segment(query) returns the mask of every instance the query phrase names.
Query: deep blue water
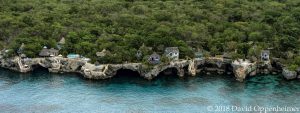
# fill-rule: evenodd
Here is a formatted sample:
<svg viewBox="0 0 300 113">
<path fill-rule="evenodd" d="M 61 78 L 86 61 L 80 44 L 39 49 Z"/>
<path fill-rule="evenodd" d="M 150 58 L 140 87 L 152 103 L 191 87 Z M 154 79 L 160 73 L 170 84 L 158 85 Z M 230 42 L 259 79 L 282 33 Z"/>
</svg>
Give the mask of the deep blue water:
<svg viewBox="0 0 300 113">
<path fill-rule="evenodd" d="M 180 113 L 185 112 L 207 112 L 207 107 L 223 105 L 228 106 L 253 106 L 257 105 L 262 106 L 293 106 L 300 107 L 300 81 L 296 80 L 292 81 L 286 81 L 279 75 L 263 75 L 249 78 L 246 82 L 242 83 L 235 81 L 232 75 L 199 75 L 195 77 L 183 78 L 179 78 L 175 76 L 170 76 L 160 77 L 154 80 L 150 81 L 134 76 L 121 76 L 106 80 L 101 80 L 97 81 L 84 79 L 80 75 L 72 74 L 50 74 L 45 71 L 39 71 L 28 74 L 22 74 L 0 69 L 0 112 L 15 112 L 19 113 L 28 112 L 42 113 L 47 112 L 78 112 L 82 113 L 101 112 L 109 113 L 113 112 L 117 113 L 122 112 L 143 112 L 166 112 L 171 113 L 176 112 Z"/>
</svg>

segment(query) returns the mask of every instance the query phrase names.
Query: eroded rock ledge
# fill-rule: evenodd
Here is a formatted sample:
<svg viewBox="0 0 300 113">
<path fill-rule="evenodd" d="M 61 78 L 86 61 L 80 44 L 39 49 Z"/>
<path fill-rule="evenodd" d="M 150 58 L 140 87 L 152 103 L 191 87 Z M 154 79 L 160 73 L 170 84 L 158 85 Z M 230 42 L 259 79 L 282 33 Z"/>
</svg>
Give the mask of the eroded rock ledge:
<svg viewBox="0 0 300 113">
<path fill-rule="evenodd" d="M 60 57 L 35 58 L 29 59 L 22 59 L 19 57 L 13 57 L 15 58 L 0 59 L 0 67 L 5 68 L 12 70 L 24 73 L 32 71 L 37 67 L 41 67 L 48 68 L 49 72 L 56 73 L 62 73 L 69 72 L 78 73 L 82 74 L 85 78 L 92 79 L 105 79 L 110 78 L 116 75 L 118 70 L 123 69 L 130 70 L 138 73 L 146 79 L 152 79 L 156 77 L 161 73 L 167 70 L 167 69 L 171 69 L 176 70 L 176 74 L 181 77 L 186 75 L 190 75 L 194 76 L 198 73 L 202 71 L 209 72 L 216 72 L 220 74 L 225 72 L 229 73 L 233 73 L 238 81 L 243 81 L 246 77 L 246 76 L 250 75 L 254 76 L 259 71 L 257 63 L 252 63 L 247 60 L 242 60 L 232 61 L 228 59 L 217 58 L 213 57 L 204 59 L 198 59 L 182 60 L 172 61 L 168 63 L 163 63 L 158 65 L 152 66 L 148 66 L 141 63 L 112 64 L 106 64 L 98 65 L 92 64 L 80 59 L 72 59 Z M 264 71 L 267 70 L 271 71 L 271 69 L 264 69 Z"/>
</svg>

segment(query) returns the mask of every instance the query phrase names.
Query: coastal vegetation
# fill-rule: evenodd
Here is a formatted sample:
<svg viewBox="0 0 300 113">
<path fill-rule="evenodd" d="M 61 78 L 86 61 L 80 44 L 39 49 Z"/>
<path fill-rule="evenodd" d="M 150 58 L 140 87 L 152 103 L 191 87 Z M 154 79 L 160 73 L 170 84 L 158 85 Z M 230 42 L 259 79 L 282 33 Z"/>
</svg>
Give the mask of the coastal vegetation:
<svg viewBox="0 0 300 113">
<path fill-rule="evenodd" d="M 290 69 L 295 69 L 300 66 L 299 48 L 300 40 L 300 1 L 296 0 L 176 0 L 172 1 L 166 0 L 153 0 L 149 1 L 139 0 L 0 0 L 0 49 L 11 49 L 10 56 L 17 55 L 17 51 L 21 44 L 25 43 L 24 53 L 29 57 L 36 57 L 45 45 L 49 48 L 57 48 L 58 41 L 63 37 L 67 40 L 59 53 L 65 56 L 70 53 L 76 53 L 92 59 L 93 62 L 97 61 L 101 63 L 115 63 L 145 61 L 152 52 L 156 52 L 161 55 L 166 47 L 179 47 L 180 53 L 180 58 L 194 58 L 193 52 L 199 49 L 205 53 L 205 56 L 213 56 L 228 53 L 234 58 L 259 58 L 261 50 L 271 50 L 271 56 L 279 58 L 285 63 L 288 64 Z M 144 51 L 141 59 L 136 59 L 136 53 L 143 44 L 148 47 L 152 47 L 151 51 Z M 110 52 L 104 57 L 97 57 L 95 53 L 105 49 Z"/>
</svg>

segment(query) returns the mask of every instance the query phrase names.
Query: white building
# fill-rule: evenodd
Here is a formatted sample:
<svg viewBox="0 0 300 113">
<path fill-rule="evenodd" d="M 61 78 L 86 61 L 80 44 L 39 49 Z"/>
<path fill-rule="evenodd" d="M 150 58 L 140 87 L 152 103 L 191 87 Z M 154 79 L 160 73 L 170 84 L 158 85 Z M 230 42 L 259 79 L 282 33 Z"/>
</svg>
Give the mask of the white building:
<svg viewBox="0 0 300 113">
<path fill-rule="evenodd" d="M 178 60 L 179 58 L 179 51 L 178 47 L 167 47 L 165 50 L 165 55 L 169 58 L 173 60 Z"/>
</svg>

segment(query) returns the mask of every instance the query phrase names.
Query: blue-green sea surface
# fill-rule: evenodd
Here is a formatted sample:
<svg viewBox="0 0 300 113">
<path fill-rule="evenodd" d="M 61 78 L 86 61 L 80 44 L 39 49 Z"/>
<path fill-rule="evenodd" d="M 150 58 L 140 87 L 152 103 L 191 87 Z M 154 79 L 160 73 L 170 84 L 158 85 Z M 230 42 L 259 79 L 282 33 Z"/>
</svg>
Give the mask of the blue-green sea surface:
<svg viewBox="0 0 300 113">
<path fill-rule="evenodd" d="M 69 113 L 73 112 L 84 113 L 92 113 L 96 112 L 105 113 L 118 113 L 122 112 L 137 113 L 159 112 L 178 113 L 194 113 L 192 112 L 208 113 L 208 106 L 257 106 L 293 106 L 300 107 L 300 81 L 296 80 L 292 81 L 286 81 L 279 75 L 262 75 L 249 78 L 243 83 L 237 82 L 232 75 L 199 75 L 195 77 L 181 78 L 174 76 L 162 76 L 154 80 L 149 81 L 137 76 L 122 75 L 108 80 L 88 80 L 83 78 L 79 75 L 73 74 L 50 74 L 46 71 L 38 71 L 27 74 L 22 74 L 0 69 L 0 112 L 9 113 L 45 113 L 58 112 Z"/>
</svg>

